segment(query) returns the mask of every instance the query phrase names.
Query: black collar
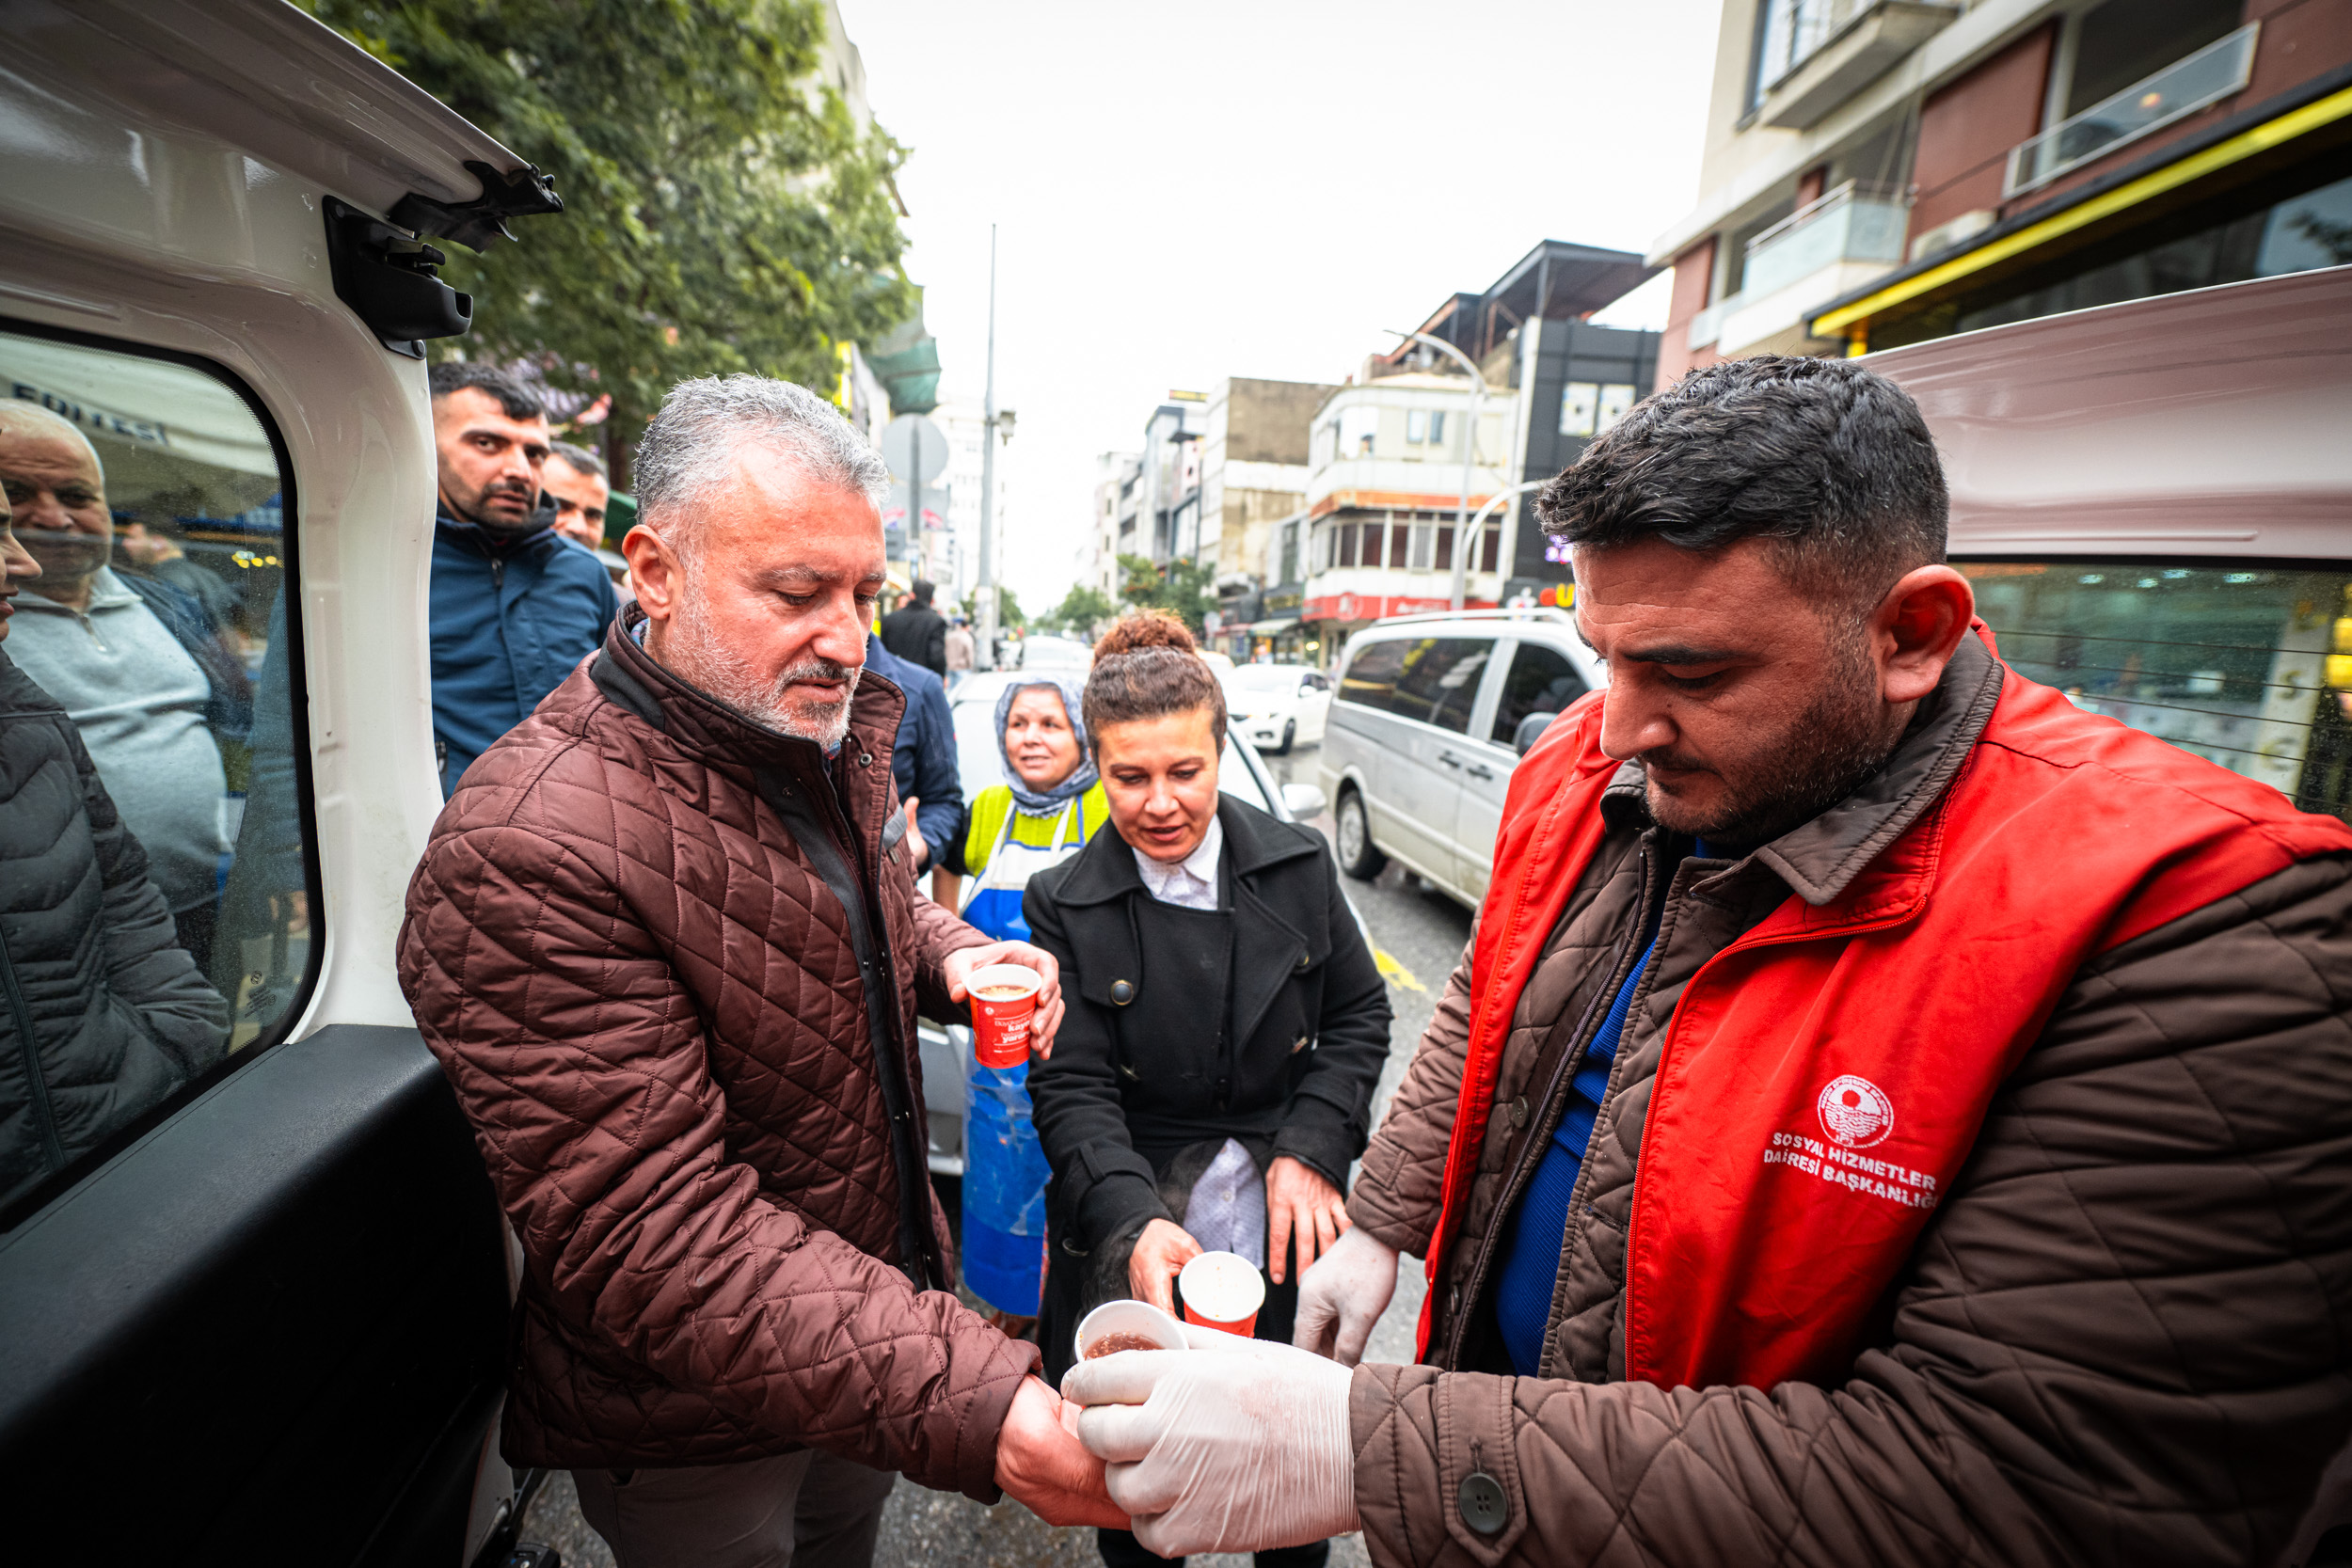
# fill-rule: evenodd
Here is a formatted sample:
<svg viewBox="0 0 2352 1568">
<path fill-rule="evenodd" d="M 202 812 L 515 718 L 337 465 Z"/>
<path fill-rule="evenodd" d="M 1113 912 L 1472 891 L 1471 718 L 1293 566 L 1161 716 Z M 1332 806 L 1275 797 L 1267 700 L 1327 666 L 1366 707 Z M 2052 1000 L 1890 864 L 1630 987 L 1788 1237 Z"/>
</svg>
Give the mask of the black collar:
<svg viewBox="0 0 2352 1568">
<path fill-rule="evenodd" d="M 1280 863 L 1316 853 L 1319 842 L 1311 831 L 1280 822 L 1229 797 L 1220 796 L 1217 816 L 1224 838 L 1221 857 L 1238 881 Z M 1105 822 L 1104 829 L 1075 858 L 1057 895 L 1065 907 L 1105 903 L 1133 893 L 1146 893 L 1130 846 L 1118 832 L 1115 822 Z"/>
</svg>

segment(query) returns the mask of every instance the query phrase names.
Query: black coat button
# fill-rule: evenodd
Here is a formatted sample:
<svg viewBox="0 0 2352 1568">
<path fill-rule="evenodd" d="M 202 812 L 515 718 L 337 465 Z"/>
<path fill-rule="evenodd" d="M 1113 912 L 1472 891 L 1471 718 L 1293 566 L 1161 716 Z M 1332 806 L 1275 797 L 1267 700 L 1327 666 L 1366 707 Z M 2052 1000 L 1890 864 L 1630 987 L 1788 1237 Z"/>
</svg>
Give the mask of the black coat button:
<svg viewBox="0 0 2352 1568">
<path fill-rule="evenodd" d="M 1464 1522 L 1475 1531 L 1486 1535 L 1498 1534 L 1508 1521 L 1509 1512 L 1507 1497 L 1502 1484 L 1492 1476 L 1483 1471 L 1474 1471 L 1464 1479 L 1458 1492 L 1458 1501 Z"/>
<path fill-rule="evenodd" d="M 1112 983 L 1109 993 L 1114 1005 L 1124 1006 L 1132 1002 L 1136 993 L 1136 989 L 1130 981 L 1120 978 Z"/>
</svg>

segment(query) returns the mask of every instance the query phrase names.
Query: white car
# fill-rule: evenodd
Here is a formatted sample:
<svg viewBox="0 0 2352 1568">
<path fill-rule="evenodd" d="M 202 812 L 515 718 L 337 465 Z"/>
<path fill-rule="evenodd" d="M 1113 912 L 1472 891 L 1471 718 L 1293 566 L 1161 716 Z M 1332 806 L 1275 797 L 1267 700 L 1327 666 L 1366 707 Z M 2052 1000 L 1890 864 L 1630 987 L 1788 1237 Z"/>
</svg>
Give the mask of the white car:
<svg viewBox="0 0 2352 1568">
<path fill-rule="evenodd" d="M 1231 730 L 1251 745 L 1287 755 L 1296 743 L 1318 744 L 1324 739 L 1332 700 L 1331 682 L 1321 671 L 1298 664 L 1252 664 L 1237 666 L 1222 675 Z"/>
</svg>

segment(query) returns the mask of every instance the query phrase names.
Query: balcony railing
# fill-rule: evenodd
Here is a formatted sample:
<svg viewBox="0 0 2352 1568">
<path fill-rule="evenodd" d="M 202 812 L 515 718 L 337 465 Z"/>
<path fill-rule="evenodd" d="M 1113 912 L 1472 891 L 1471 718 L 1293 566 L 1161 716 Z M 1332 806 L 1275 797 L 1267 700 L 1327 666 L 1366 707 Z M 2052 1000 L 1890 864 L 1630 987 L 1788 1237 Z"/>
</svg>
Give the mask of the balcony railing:
<svg viewBox="0 0 2352 1568">
<path fill-rule="evenodd" d="M 1907 210 L 1899 201 L 1859 194 L 1855 182 L 1850 180 L 1749 240 L 1745 248 L 1741 296 L 1758 300 L 1840 261 L 1896 261 L 1901 259 Z"/>
<path fill-rule="evenodd" d="M 2080 165 L 2108 153 L 2239 90 L 2248 84 L 2260 24 L 2249 24 L 2056 125 L 2010 150 L 2005 193 L 2011 197 L 2041 187 Z"/>
</svg>

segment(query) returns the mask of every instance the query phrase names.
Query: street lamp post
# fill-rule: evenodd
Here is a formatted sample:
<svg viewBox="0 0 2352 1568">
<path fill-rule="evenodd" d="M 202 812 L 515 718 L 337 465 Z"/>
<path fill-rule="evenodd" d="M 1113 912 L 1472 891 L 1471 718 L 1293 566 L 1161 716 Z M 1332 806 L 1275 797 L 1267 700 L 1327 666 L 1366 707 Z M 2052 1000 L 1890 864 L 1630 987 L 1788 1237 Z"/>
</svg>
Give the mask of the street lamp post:
<svg viewBox="0 0 2352 1568">
<path fill-rule="evenodd" d="M 993 469 L 997 416 L 994 383 L 994 316 L 996 252 L 996 226 L 992 223 L 987 338 L 986 375 L 983 412 L 983 441 L 979 525 L 979 561 L 976 596 L 979 612 L 975 664 L 980 670 L 994 668 L 994 641 L 998 619 L 993 567 Z"/>
<path fill-rule="evenodd" d="M 1453 554 L 1450 608 L 1457 612 L 1465 609 L 1468 559 L 1473 544 L 1469 531 L 1470 496 L 1473 488 L 1476 436 L 1487 387 L 1475 363 L 1455 346 L 1428 333 L 1390 330 L 1392 335 L 1438 350 L 1457 362 L 1471 378 L 1472 389 L 1464 440 L 1464 458 L 1457 519 L 1457 537 Z"/>
</svg>

